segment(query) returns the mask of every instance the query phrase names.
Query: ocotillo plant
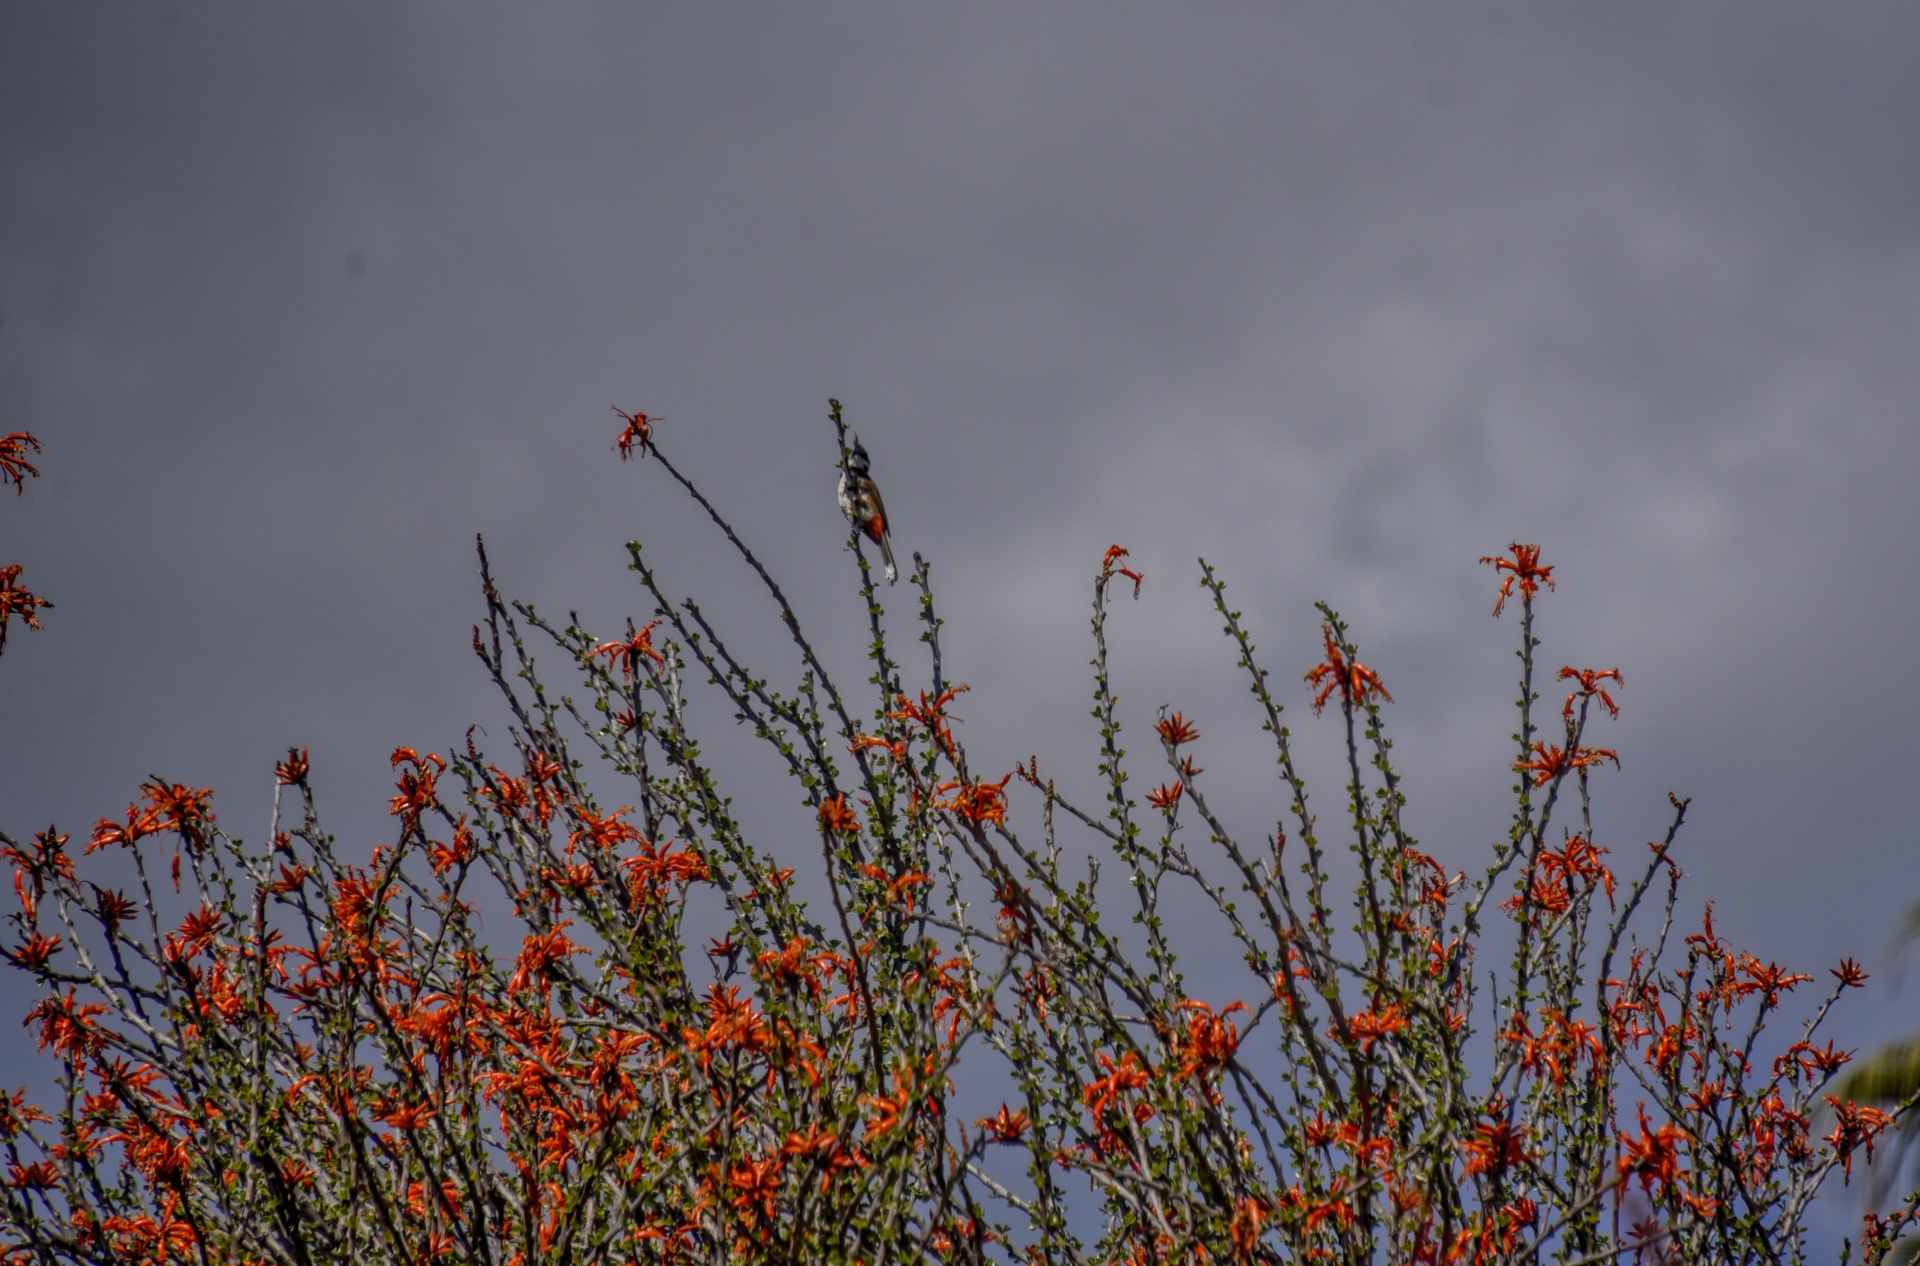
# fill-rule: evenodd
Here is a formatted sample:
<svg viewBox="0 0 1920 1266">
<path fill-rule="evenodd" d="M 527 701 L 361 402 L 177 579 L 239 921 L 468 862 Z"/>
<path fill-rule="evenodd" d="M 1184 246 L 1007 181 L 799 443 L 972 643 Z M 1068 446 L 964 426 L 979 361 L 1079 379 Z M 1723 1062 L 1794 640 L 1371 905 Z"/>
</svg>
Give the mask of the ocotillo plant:
<svg viewBox="0 0 1920 1266">
<path fill-rule="evenodd" d="M 1278 830 L 1250 839 L 1213 807 L 1193 719 L 1159 714 L 1156 787 L 1136 800 L 1107 661 L 1109 598 L 1143 583 L 1115 546 L 1093 576 L 1093 695 L 1102 803 L 1075 803 L 1034 763 L 979 771 L 956 733 L 928 565 L 915 557 L 919 650 L 898 654 L 857 531 L 849 536 L 870 629 L 868 690 L 841 689 L 772 576 L 634 412 L 616 446 L 677 483 L 762 581 L 800 662 L 786 690 L 748 667 L 697 603 L 676 599 L 637 544 L 630 559 L 653 615 L 606 640 L 502 597 L 481 550 L 483 617 L 471 645 L 514 716 L 509 749 L 396 750 L 392 841 L 351 857 L 321 828 L 304 751 L 278 762 L 273 829 L 250 843 L 220 829 L 208 791 L 156 778 L 76 849 L 58 829 L 3 841 L 19 902 L 5 956 L 45 989 L 29 1018 L 60 1074 L 53 1103 L 0 1096 L 6 1261 L 274 1263 L 979 1262 L 1773 1262 L 1802 1260 L 1807 1211 L 1824 1179 L 1870 1150 L 1892 1115 L 1822 1096 L 1846 1055 L 1815 1037 L 1838 994 L 1865 979 L 1850 961 L 1782 1038 L 1771 1036 L 1791 996 L 1814 979 L 1733 951 L 1706 920 L 1684 931 L 1674 850 L 1687 801 L 1646 849 L 1598 838 L 1589 814 L 1592 775 L 1615 754 L 1589 743 L 1588 722 L 1617 709 L 1618 671 L 1560 668 L 1565 702 L 1551 702 L 1533 617 L 1553 572 L 1531 544 L 1496 557 L 1497 613 L 1516 607 L 1520 669 L 1511 828 L 1473 873 L 1449 872 L 1412 839 L 1386 727 L 1387 688 L 1329 607 L 1305 686 L 1346 771 L 1325 818 L 1310 802 L 1278 691 L 1212 567 L 1199 569 L 1273 751 Z M 775 841 L 750 839 L 690 715 L 709 696 L 775 752 L 792 778 L 793 828 Z M 1239 1001 L 1188 996 L 1164 909 L 1184 885 L 1245 970 Z M 131 895 L 82 877 L 85 853 L 129 849 L 138 884 Z M 1878 1262 L 1915 1217 L 1914 1204 L 1869 1223 L 1847 1254 Z M 1000 1079 L 997 1110 L 962 1112 L 955 1077 L 963 1061 Z M 694 891 L 723 912 L 721 934 L 702 944 L 685 920 Z M 811 908 L 794 893 L 798 866 L 820 867 L 828 899 Z M 558 652 L 571 685 L 561 694 L 536 672 L 535 647 Z M 1330 851 L 1350 851 L 1354 888 L 1338 892 Z M 190 912 L 162 921 L 170 885 Z"/>
</svg>

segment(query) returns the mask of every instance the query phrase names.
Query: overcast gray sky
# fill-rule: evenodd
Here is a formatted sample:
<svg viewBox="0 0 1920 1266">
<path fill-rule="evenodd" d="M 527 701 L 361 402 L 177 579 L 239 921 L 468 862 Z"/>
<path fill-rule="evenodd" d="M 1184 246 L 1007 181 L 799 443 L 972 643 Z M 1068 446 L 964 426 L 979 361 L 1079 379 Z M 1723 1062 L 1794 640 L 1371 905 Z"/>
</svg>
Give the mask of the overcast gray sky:
<svg viewBox="0 0 1920 1266">
<path fill-rule="evenodd" d="M 1313 599 L 1339 604 L 1390 687 L 1418 833 L 1452 865 L 1474 862 L 1502 828 L 1514 628 L 1490 619 L 1494 577 L 1473 561 L 1515 539 L 1541 542 L 1562 587 L 1543 604 L 1547 659 L 1625 670 L 1624 716 L 1602 730 L 1625 769 L 1599 779 L 1601 843 L 1637 855 L 1674 790 L 1696 798 L 1682 859 L 1727 931 L 1762 955 L 1817 969 L 1848 953 L 1884 970 L 1892 928 L 1920 887 L 1909 793 L 1916 761 L 1920 408 L 1920 9 L 1904 4 L 508 5 L 1 3 L 0 25 L 0 429 L 37 433 L 46 477 L 0 500 L 0 559 L 58 606 L 0 662 L 0 823 L 83 832 L 152 774 L 212 787 L 229 830 L 261 834 L 277 754 L 308 745 L 327 818 L 353 849 L 387 839 L 388 751 L 439 746 L 498 715 L 466 643 L 479 609 L 470 542 L 486 533 L 503 589 L 606 629 L 648 608 L 624 566 L 624 540 L 645 539 L 674 583 L 760 624 L 766 612 L 657 470 L 614 461 L 612 405 L 664 415 L 659 438 L 739 522 L 855 680 L 862 635 L 836 507 L 824 400 L 837 394 L 872 452 L 902 547 L 933 559 L 976 764 L 1004 770 L 1033 750 L 1067 777 L 1092 778 L 1085 605 L 1100 551 L 1125 543 L 1149 582 L 1114 622 L 1125 707 L 1140 726 L 1166 701 L 1201 721 L 1209 769 L 1260 777 L 1253 719 L 1195 582 L 1198 553 L 1220 564 L 1283 682 L 1318 658 Z M 1884 972 L 1837 1032 L 1862 1042 L 1909 1027 L 1920 1011 Z M 747 764 L 741 796 L 791 800 L 768 764 Z M 1240 801 L 1257 831 L 1269 792 Z"/>
</svg>

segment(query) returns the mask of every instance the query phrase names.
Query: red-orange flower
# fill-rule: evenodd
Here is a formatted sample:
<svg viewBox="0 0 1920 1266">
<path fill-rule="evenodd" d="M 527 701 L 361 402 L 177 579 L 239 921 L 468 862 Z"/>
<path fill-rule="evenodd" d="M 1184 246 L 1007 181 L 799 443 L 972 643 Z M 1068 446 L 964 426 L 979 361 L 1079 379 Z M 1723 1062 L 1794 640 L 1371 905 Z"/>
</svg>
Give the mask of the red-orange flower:
<svg viewBox="0 0 1920 1266">
<path fill-rule="evenodd" d="M 670 884 L 704 882 L 712 876 L 709 866 L 698 854 L 687 850 L 674 850 L 663 845 L 643 842 L 640 852 L 635 856 L 620 862 L 628 877 L 629 898 L 636 907 L 645 908 L 663 899 Z"/>
<path fill-rule="evenodd" d="M 1502 1119 L 1498 1119 L 1477 1125 L 1474 1137 L 1461 1141 L 1460 1145 L 1468 1157 L 1464 1172 L 1469 1177 L 1485 1173 L 1497 1177 L 1527 1158 L 1525 1130 Z"/>
<path fill-rule="evenodd" d="M 947 810 L 975 826 L 991 823 L 1004 826 L 1006 807 L 1005 787 L 1013 775 L 1010 773 L 997 782 L 982 781 L 971 784 L 949 782 L 936 787 L 936 795 L 952 792 L 945 800 L 934 800 L 934 807 Z"/>
<path fill-rule="evenodd" d="M 1197 729 L 1183 717 L 1182 713 L 1176 712 L 1170 717 L 1162 717 L 1156 723 L 1154 728 L 1164 741 L 1175 747 L 1194 741 L 1198 738 Z"/>
<path fill-rule="evenodd" d="M 0 568 L 0 644 L 4 644 L 9 622 L 13 615 L 19 615 L 29 629 L 37 630 L 41 627 L 36 615 L 38 609 L 51 609 L 54 604 L 50 601 L 39 597 L 15 582 L 23 569 L 18 563 Z"/>
<path fill-rule="evenodd" d="M 1148 1070 L 1143 1067 L 1137 1054 L 1129 1051 L 1118 1063 L 1105 1053 L 1098 1053 L 1096 1057 L 1101 1066 L 1107 1070 L 1107 1075 L 1093 1080 L 1083 1090 L 1083 1100 L 1095 1122 L 1100 1122 L 1122 1094 L 1138 1090 L 1146 1085 L 1149 1079 Z"/>
<path fill-rule="evenodd" d="M 661 622 L 657 619 L 649 622 L 625 640 L 612 640 L 598 644 L 590 654 L 594 656 L 606 655 L 611 666 L 617 662 L 620 666 L 624 677 L 632 679 L 644 656 L 660 665 L 665 665 L 665 657 L 652 646 L 652 630 Z"/>
<path fill-rule="evenodd" d="M 133 917 L 137 909 L 133 901 L 118 891 L 100 888 L 96 896 L 95 914 L 110 932 L 116 930 L 119 924 Z"/>
<path fill-rule="evenodd" d="M 417 828 L 420 815 L 437 802 L 435 787 L 437 773 L 446 771 L 447 761 L 430 751 L 423 759 L 413 748 L 403 746 L 395 749 L 390 759 L 391 766 L 396 769 L 405 764 L 412 767 L 402 773 L 397 785 L 399 793 L 390 800 L 390 814 L 400 817 L 407 830 Z"/>
<path fill-rule="evenodd" d="M 395 1130 L 404 1132 L 418 1129 L 436 1115 L 436 1111 L 430 1103 L 398 1104 L 375 1113 L 374 1118 Z"/>
<path fill-rule="evenodd" d="M 213 793 L 211 788 L 192 789 L 183 784 L 148 781 L 142 783 L 142 791 L 166 828 L 177 832 L 196 850 L 206 843 L 206 830 L 215 818 L 208 804 Z"/>
<path fill-rule="evenodd" d="M 1519 1051 L 1522 1068 L 1531 1075 L 1548 1077 L 1555 1086 L 1561 1086 L 1576 1071 L 1583 1058 L 1596 1075 L 1604 1068 L 1605 1052 L 1596 1027 L 1584 1021 L 1570 1019 L 1558 1010 L 1544 1009 L 1540 1016 L 1540 1031 L 1535 1033 L 1524 1015 L 1516 1014 L 1510 1028 L 1501 1034 L 1502 1038 L 1515 1044 Z"/>
<path fill-rule="evenodd" d="M 91 1017 L 109 1011 L 108 1005 L 101 1003 L 77 1003 L 74 989 L 70 987 L 64 996 L 49 995 L 27 1013 L 23 1023 L 31 1024 L 37 1021 L 40 1026 L 39 1049 L 43 1050 L 51 1045 L 58 1054 L 67 1055 L 95 1054 L 100 1050 L 103 1040 L 96 1027 L 91 1022 Z"/>
<path fill-rule="evenodd" d="M 1356 660 L 1348 661 L 1329 624 L 1322 624 L 1327 659 L 1306 673 L 1305 680 L 1316 689 L 1312 709 L 1317 716 L 1334 692 L 1338 690 L 1345 704 L 1363 704 L 1371 694 L 1391 702 L 1392 698 L 1376 672 Z"/>
<path fill-rule="evenodd" d="M 1543 581 L 1551 589 L 1555 587 L 1551 576 L 1552 566 L 1539 564 L 1540 546 L 1515 542 L 1510 545 L 1511 559 L 1485 555 L 1479 562 L 1494 566 L 1497 572 L 1507 573 L 1502 582 L 1494 611 L 1496 617 L 1500 614 L 1515 582 L 1519 583 L 1524 601 L 1530 601 Z"/>
<path fill-rule="evenodd" d="M 852 834 L 860 830 L 856 813 L 846 804 L 845 795 L 836 795 L 821 802 L 818 811 L 819 821 L 827 831 L 837 834 Z"/>
<path fill-rule="evenodd" d="M 708 988 L 707 1005 L 709 1023 L 704 1033 L 688 1029 L 684 1034 L 690 1046 L 701 1054 L 703 1067 L 710 1064 L 713 1050 L 734 1046 L 757 1053 L 770 1049 L 771 1039 L 764 1016 L 755 1011 L 752 999 L 741 997 L 738 987 L 716 983 Z"/>
<path fill-rule="evenodd" d="M 1188 1013 L 1186 1032 L 1176 1044 L 1180 1063 L 1175 1075 L 1178 1080 L 1207 1075 L 1225 1066 L 1236 1055 L 1240 1033 L 1226 1017 L 1247 1009 L 1244 1003 L 1236 1001 L 1217 1014 L 1207 1004 L 1189 1000 L 1180 1005 Z"/>
<path fill-rule="evenodd" d="M 1302 1223 L 1305 1230 L 1311 1232 L 1324 1222 L 1331 1222 L 1338 1227 L 1344 1227 L 1351 1224 L 1355 1215 L 1352 1205 L 1343 1195 L 1346 1185 L 1346 1178 L 1335 1178 L 1326 1201 L 1307 1203 Z"/>
<path fill-rule="evenodd" d="M 1563 717 L 1571 722 L 1575 701 L 1583 697 L 1597 698 L 1610 715 L 1617 717 L 1619 709 L 1615 701 L 1601 683 L 1610 680 L 1618 686 L 1624 686 L 1624 679 L 1618 669 L 1598 670 L 1589 669 L 1577 670 L 1569 666 L 1563 666 L 1558 675 L 1559 680 L 1576 679 L 1579 683 L 1579 689 L 1568 695 L 1563 708 Z"/>
<path fill-rule="evenodd" d="M 51 1190 L 59 1185 L 58 1171 L 52 1162 L 42 1161 L 26 1165 L 10 1164 L 7 1185 L 19 1189 Z"/>
<path fill-rule="evenodd" d="M 29 971 L 38 973 L 46 968 L 52 956 L 62 944 L 60 936 L 32 935 L 27 938 L 17 950 L 10 952 L 0 949 L 0 954 L 8 957 L 17 965 Z"/>
<path fill-rule="evenodd" d="M 902 1121 L 902 1117 L 913 1097 L 911 1085 L 902 1083 L 900 1076 L 895 1073 L 895 1094 L 863 1097 L 862 1102 L 875 1110 L 875 1115 L 866 1122 L 863 1136 L 869 1140 L 898 1128 Z"/>
<path fill-rule="evenodd" d="M 1363 1011 L 1351 1017 L 1348 1026 L 1355 1040 L 1359 1041 L 1363 1051 L 1370 1051 L 1375 1043 L 1382 1038 L 1398 1033 L 1407 1027 L 1407 1019 L 1398 1004 L 1390 1004 L 1382 1009 Z"/>
<path fill-rule="evenodd" d="M 24 476 L 39 476 L 37 468 L 25 460 L 25 455 L 29 449 L 36 453 L 41 451 L 40 442 L 30 433 L 16 432 L 0 437 L 0 484 L 8 481 L 15 482 L 17 494 L 24 491 Z"/>
<path fill-rule="evenodd" d="M 1030 1127 L 1030 1120 L 1025 1110 L 1013 1111 L 1004 1102 L 996 1116 L 976 1120 L 975 1125 L 991 1136 L 994 1142 L 1010 1144 L 1019 1141 Z"/>
<path fill-rule="evenodd" d="M 1263 1227 L 1271 1212 L 1270 1206 L 1263 1200 L 1251 1196 L 1236 1201 L 1229 1228 L 1229 1237 L 1236 1261 L 1251 1260 L 1260 1240 Z"/>
<path fill-rule="evenodd" d="M 1671 1184 L 1679 1179 L 1679 1147 L 1690 1139 L 1686 1132 L 1670 1122 L 1654 1130 L 1647 1119 L 1643 1104 L 1638 1110 L 1640 1132 L 1638 1136 L 1623 1134 L 1621 1138 L 1623 1153 L 1617 1163 L 1620 1176 L 1637 1175 L 1644 1190 L 1650 1191 L 1653 1183 Z"/>
<path fill-rule="evenodd" d="M 772 1222 L 777 1214 L 777 1201 L 783 1167 L 782 1159 L 778 1154 L 761 1159 L 732 1165 L 728 1183 L 735 1193 L 730 1202 L 749 1225 Z"/>
<path fill-rule="evenodd" d="M 860 734 L 849 745 L 849 751 L 856 754 L 862 751 L 876 748 L 885 751 L 896 760 L 905 760 L 907 755 L 907 743 L 903 740 L 890 741 L 874 735 Z"/>
<path fill-rule="evenodd" d="M 276 781 L 281 785 L 297 785 L 304 782 L 309 771 L 309 762 L 307 749 L 303 748 L 297 749 L 289 748 L 287 760 L 275 763 L 274 770 Z"/>
<path fill-rule="evenodd" d="M 1854 1152 L 1864 1144 L 1868 1161 L 1872 1158 L 1876 1137 L 1892 1123 L 1893 1117 L 1882 1109 L 1860 1105 L 1851 1101 L 1843 1101 L 1833 1096 L 1826 1096 L 1825 1101 L 1833 1109 L 1837 1123 L 1835 1129 L 1824 1138 L 1841 1158 L 1844 1174 L 1849 1177 Z"/>
<path fill-rule="evenodd" d="M 889 719 L 901 722 L 910 729 L 919 728 L 934 738 L 951 758 L 958 759 L 957 745 L 950 727 L 951 718 L 946 715 L 945 709 L 959 694 L 969 691 L 968 685 L 960 684 L 945 689 L 930 699 L 925 691 L 921 692 L 918 703 L 911 702 L 904 693 L 897 696 L 896 710 L 888 714 Z M 859 742 L 869 746 L 873 745 L 872 740 L 863 737 Z"/>
<path fill-rule="evenodd" d="M 113 844 L 131 846 L 144 836 L 156 833 L 161 829 L 161 816 L 155 808 L 130 805 L 127 811 L 125 824 L 118 824 L 104 817 L 97 822 L 84 852 L 90 853 Z"/>
<path fill-rule="evenodd" d="M 169 962 L 181 963 L 209 950 L 214 945 L 225 922 L 224 917 L 203 903 L 198 909 L 186 916 L 179 928 L 168 939 L 164 947 L 164 956 Z"/>
<path fill-rule="evenodd" d="M 610 850 L 624 843 L 641 842 L 642 836 L 636 828 L 620 819 L 635 810 L 630 806 L 623 806 L 603 816 L 596 815 L 584 807 L 577 807 L 573 813 L 580 825 L 569 833 L 568 841 L 569 849 L 584 840 L 598 850 Z"/>
<path fill-rule="evenodd" d="M 1531 749 L 1535 755 L 1533 759 L 1515 764 L 1514 770 L 1532 775 L 1532 783 L 1536 788 L 1566 773 L 1587 769 L 1597 765 L 1603 760 L 1611 760 L 1619 769 L 1620 763 L 1616 752 L 1610 749 L 1576 747 L 1568 753 L 1557 747 L 1535 742 Z"/>
<path fill-rule="evenodd" d="M 508 992 L 518 992 L 536 980 L 545 982 L 556 966 L 564 962 L 568 956 L 587 952 L 566 937 L 564 930 L 570 923 L 564 921 L 546 933 L 526 936 L 516 964 L 516 970 L 507 983 Z"/>
<path fill-rule="evenodd" d="M 15 862 L 15 888 L 30 923 L 36 916 L 36 904 L 44 894 L 46 880 L 50 877 L 74 880 L 75 874 L 71 859 L 64 850 L 70 837 L 50 827 L 33 836 L 32 853 L 10 846 L 0 850 L 0 859 Z"/>
<path fill-rule="evenodd" d="M 637 411 L 630 414 L 620 410 L 616 406 L 612 409 L 626 424 L 614 445 L 624 461 L 632 457 L 637 445 L 643 457 L 651 441 L 652 424 L 662 419 Z"/>
<path fill-rule="evenodd" d="M 1147 793 L 1147 801 L 1152 807 L 1169 812 L 1179 801 L 1183 794 L 1183 783 L 1176 782 L 1159 786 Z"/>
<path fill-rule="evenodd" d="M 904 902 L 908 914 L 912 913 L 916 903 L 915 889 L 922 886 L 930 886 L 933 882 L 930 876 L 921 872 L 906 872 L 896 876 L 875 865 L 867 864 L 860 868 L 862 874 L 880 883 L 885 889 L 887 903 L 892 904 Z"/>
<path fill-rule="evenodd" d="M 1103 580 L 1115 574 L 1127 577 L 1134 582 L 1134 598 L 1137 599 L 1144 579 L 1142 574 L 1126 567 L 1120 567 L 1115 565 L 1119 559 L 1130 555 L 1130 551 L 1116 544 L 1108 548 L 1103 558 L 1101 576 Z"/>
</svg>

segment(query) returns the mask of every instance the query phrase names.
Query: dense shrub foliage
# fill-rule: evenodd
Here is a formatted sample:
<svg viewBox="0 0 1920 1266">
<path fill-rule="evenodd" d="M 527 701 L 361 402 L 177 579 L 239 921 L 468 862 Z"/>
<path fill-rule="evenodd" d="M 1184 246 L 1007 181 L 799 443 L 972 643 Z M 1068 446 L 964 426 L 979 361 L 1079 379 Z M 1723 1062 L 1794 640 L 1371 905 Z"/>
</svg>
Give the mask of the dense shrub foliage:
<svg viewBox="0 0 1920 1266">
<path fill-rule="evenodd" d="M 209 790 L 159 780 L 85 836 L 1 837 L 19 898 L 4 956 L 44 987 L 28 1019 L 61 1076 L 53 1102 L 0 1096 L 0 1251 L 9 1262 L 729 1262 L 1747 1262 L 1800 1260 L 1808 1205 L 1829 1173 L 1851 1171 L 1892 1117 L 1824 1094 L 1845 1056 L 1815 1034 L 1838 994 L 1865 978 L 1847 962 L 1778 1037 L 1776 1020 L 1813 977 L 1755 960 L 1681 912 L 1673 850 L 1687 802 L 1652 844 L 1600 840 L 1589 819 L 1590 778 L 1616 755 L 1589 742 L 1588 725 L 1617 708 L 1618 672 L 1560 668 L 1551 695 L 1533 624 L 1553 571 L 1528 544 L 1489 561 L 1520 648 L 1511 828 L 1472 873 L 1448 872 L 1411 838 L 1383 715 L 1388 689 L 1328 607 L 1307 697 L 1347 771 L 1331 802 L 1310 802 L 1277 690 L 1213 569 L 1200 570 L 1273 751 L 1276 830 L 1251 838 L 1214 811 L 1196 721 L 1162 711 L 1140 783 L 1122 740 L 1104 635 L 1113 596 L 1142 586 L 1116 546 L 1093 577 L 1092 682 L 1102 801 L 1076 804 L 1040 766 L 979 770 L 958 737 L 927 565 L 915 557 L 919 668 L 908 678 L 856 533 L 849 537 L 870 622 L 870 689 L 841 690 L 772 578 L 633 414 L 618 446 L 678 482 L 759 575 L 799 655 L 798 681 L 781 690 L 740 662 L 697 604 L 673 599 L 636 544 L 631 562 L 656 614 L 607 641 L 501 597 L 481 555 L 486 613 L 472 646 L 515 718 L 508 749 L 396 750 L 391 842 L 350 853 L 321 828 L 304 752 L 279 762 L 272 833 L 249 843 L 220 829 Z M 707 691 L 779 754 L 801 801 L 779 839 L 750 840 L 688 714 Z M 1178 888 L 1214 915 L 1207 997 L 1187 987 L 1166 916 Z M 127 850 L 137 882 L 120 891 L 83 875 L 97 850 Z M 1870 1221 L 1848 1253 L 1879 1261 L 1910 1215 Z M 954 1078 L 963 1059 L 1001 1092 L 964 1112 Z M 811 909 L 794 895 L 798 866 L 821 868 L 831 900 Z M 688 930 L 689 897 L 723 911 L 724 929 Z M 566 694 L 536 674 L 533 647 L 559 653 Z"/>
</svg>

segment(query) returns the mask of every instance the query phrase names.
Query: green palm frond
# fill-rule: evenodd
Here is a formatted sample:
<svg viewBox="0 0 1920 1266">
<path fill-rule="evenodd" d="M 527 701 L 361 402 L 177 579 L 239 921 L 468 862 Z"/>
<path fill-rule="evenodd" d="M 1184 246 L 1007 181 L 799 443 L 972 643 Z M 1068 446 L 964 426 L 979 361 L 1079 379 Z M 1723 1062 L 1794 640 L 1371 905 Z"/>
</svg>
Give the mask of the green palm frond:
<svg viewBox="0 0 1920 1266">
<path fill-rule="evenodd" d="M 1837 1083 L 1834 1092 L 1838 1098 L 1869 1103 L 1903 1103 L 1920 1090 L 1920 1034 L 1883 1047 L 1864 1058 Z"/>
</svg>

